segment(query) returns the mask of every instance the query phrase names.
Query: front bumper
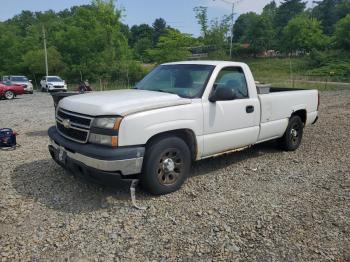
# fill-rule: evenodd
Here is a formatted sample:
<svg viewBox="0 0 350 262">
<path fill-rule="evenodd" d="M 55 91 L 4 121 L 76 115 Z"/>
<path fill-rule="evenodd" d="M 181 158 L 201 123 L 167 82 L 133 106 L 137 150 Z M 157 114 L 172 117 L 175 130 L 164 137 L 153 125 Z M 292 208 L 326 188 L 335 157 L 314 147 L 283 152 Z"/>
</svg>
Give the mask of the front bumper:
<svg viewBox="0 0 350 262">
<path fill-rule="evenodd" d="M 73 171 L 80 170 L 85 170 L 97 174 L 112 174 L 126 177 L 132 175 L 141 173 L 142 166 L 145 149 L 144 147 L 131 147 L 111 148 L 90 144 L 83 144 L 77 143 L 65 138 L 59 134 L 55 126 L 53 126 L 47 131 L 51 141 L 49 149 L 52 158 L 62 166 Z"/>
<path fill-rule="evenodd" d="M 26 85 L 28 86 L 24 88 L 25 93 L 33 93 L 33 86 Z"/>
<path fill-rule="evenodd" d="M 67 90 L 67 88 L 65 87 L 59 88 L 55 88 L 49 87 L 48 90 L 48 92 L 57 92 L 62 91 L 66 92 Z"/>
</svg>

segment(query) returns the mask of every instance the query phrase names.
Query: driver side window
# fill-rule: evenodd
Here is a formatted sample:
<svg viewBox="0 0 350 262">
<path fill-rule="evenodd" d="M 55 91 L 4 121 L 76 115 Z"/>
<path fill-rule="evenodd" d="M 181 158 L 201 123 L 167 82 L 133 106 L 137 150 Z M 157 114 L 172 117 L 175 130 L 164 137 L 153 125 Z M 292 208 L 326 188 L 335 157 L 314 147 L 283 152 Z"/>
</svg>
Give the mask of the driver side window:
<svg viewBox="0 0 350 262">
<path fill-rule="evenodd" d="M 223 68 L 220 72 L 215 82 L 214 86 L 217 88 L 226 88 L 233 89 L 235 92 L 237 99 L 244 99 L 249 97 L 247 85 L 244 73 L 241 67 L 227 67 L 227 68 Z"/>
</svg>

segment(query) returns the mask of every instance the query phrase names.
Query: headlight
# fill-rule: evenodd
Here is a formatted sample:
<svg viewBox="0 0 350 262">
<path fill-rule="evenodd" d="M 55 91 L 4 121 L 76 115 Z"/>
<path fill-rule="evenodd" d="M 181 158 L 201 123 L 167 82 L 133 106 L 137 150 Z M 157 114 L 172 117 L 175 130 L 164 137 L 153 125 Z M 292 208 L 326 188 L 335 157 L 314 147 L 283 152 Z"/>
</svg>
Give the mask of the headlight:
<svg viewBox="0 0 350 262">
<path fill-rule="evenodd" d="M 118 117 L 109 117 L 107 118 L 95 118 L 92 125 L 94 127 L 108 129 L 118 130 L 121 122 L 122 118 Z"/>
<path fill-rule="evenodd" d="M 89 142 L 94 144 L 98 144 L 113 147 L 117 147 L 118 145 L 118 132 L 122 119 L 121 117 L 101 117 L 99 118 L 95 118 L 93 121 L 89 138 Z"/>
<path fill-rule="evenodd" d="M 118 145 L 118 136 L 101 135 L 101 134 L 90 133 L 89 140 L 90 143 L 103 145 L 113 147 L 117 147 Z"/>
</svg>

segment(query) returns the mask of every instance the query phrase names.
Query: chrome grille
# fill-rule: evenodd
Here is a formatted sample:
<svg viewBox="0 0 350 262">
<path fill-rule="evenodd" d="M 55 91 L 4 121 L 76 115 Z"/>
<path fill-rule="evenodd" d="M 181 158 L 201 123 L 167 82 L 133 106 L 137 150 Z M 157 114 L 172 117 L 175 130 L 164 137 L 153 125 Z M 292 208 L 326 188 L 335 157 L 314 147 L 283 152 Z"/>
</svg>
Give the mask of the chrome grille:
<svg viewBox="0 0 350 262">
<path fill-rule="evenodd" d="M 56 126 L 59 133 L 63 136 L 67 138 L 76 142 L 83 143 L 87 143 L 89 135 L 91 125 L 93 118 L 89 116 L 77 113 L 72 112 L 59 108 L 56 114 Z"/>
</svg>

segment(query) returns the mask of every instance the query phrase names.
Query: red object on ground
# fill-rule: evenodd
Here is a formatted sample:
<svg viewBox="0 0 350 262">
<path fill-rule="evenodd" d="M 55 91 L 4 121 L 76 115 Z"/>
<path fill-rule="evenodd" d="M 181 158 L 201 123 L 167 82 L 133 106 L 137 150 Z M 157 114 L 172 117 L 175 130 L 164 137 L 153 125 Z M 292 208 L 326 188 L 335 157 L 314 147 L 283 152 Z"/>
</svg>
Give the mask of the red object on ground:
<svg viewBox="0 0 350 262">
<path fill-rule="evenodd" d="M 10 92 L 12 92 L 14 96 L 20 95 L 24 94 L 24 87 L 21 85 L 5 85 L 0 83 L 0 98 L 3 97 L 7 98 L 8 99 L 12 99 L 10 95 Z"/>
</svg>

